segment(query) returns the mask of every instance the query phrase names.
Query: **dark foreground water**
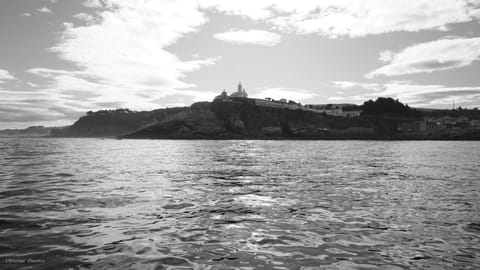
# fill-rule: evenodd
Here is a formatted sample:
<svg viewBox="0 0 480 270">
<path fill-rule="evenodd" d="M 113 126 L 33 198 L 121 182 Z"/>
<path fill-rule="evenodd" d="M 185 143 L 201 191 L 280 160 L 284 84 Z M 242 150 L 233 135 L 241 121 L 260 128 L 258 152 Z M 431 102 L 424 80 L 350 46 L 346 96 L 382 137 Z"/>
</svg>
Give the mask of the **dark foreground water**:
<svg viewBox="0 0 480 270">
<path fill-rule="evenodd" d="M 149 140 L 51 139 L 0 139 L 0 269 L 178 269 L 480 269 L 480 142 L 424 142 L 342 141 L 183 141 Z"/>
</svg>

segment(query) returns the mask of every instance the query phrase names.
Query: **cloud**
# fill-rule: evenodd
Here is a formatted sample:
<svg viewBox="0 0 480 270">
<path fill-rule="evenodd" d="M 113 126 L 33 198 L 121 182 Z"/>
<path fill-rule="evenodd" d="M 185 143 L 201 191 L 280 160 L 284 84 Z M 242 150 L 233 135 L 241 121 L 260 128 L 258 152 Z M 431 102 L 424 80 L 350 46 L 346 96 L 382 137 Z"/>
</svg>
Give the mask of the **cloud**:
<svg viewBox="0 0 480 270">
<path fill-rule="evenodd" d="M 329 97 L 328 100 L 331 101 L 342 101 L 346 99 L 344 97 L 336 96 L 332 96 L 334 97 Z"/>
<path fill-rule="evenodd" d="M 48 125 L 59 124 L 63 125 L 67 121 L 71 122 L 83 114 L 88 109 L 77 104 L 72 106 L 64 96 L 59 94 L 52 90 L 46 89 L 24 90 L 26 89 L 6 90 L 0 89 L 0 96 L 3 96 L 0 100 L 0 122 L 7 123 L 8 126 L 25 127 L 25 123 L 34 124 L 44 123 Z"/>
<path fill-rule="evenodd" d="M 48 13 L 52 14 L 53 13 L 47 6 L 43 6 L 43 7 L 37 9 L 37 11 L 41 12 L 42 13 Z"/>
<path fill-rule="evenodd" d="M 0 111 L 0 122 L 19 122 L 42 121 L 47 121 L 59 115 L 45 110 L 33 108 L 19 108 L 19 106 L 15 106 L 11 104 L 2 104 Z"/>
<path fill-rule="evenodd" d="M 31 87 L 34 88 L 40 86 L 34 83 L 28 82 L 27 82 L 26 84 Z"/>
<path fill-rule="evenodd" d="M 207 22 L 206 16 L 187 0 L 169 1 L 143 0 L 134 1 L 105 0 L 101 1 L 89 1 L 85 4 L 92 8 L 103 7 L 98 13 L 99 21 L 85 26 L 77 26 L 67 24 L 59 42 L 51 50 L 65 60 L 78 65 L 78 70 L 55 70 L 44 68 L 32 68 L 29 72 L 49 80 L 48 87 L 60 95 L 74 91 L 84 91 L 85 97 L 63 95 L 70 101 L 84 106 L 90 104 L 91 109 L 110 104 L 120 105 L 134 109 L 154 109 L 160 105 L 154 101 L 166 96 L 181 93 L 195 99 L 203 95 L 202 93 L 182 92 L 196 85 L 182 81 L 185 74 L 216 63 L 221 57 L 198 58 L 183 60 L 165 49 L 187 34 L 198 31 L 200 26 Z M 82 14 L 77 14 L 76 18 L 87 18 Z"/>
<path fill-rule="evenodd" d="M 399 75 L 454 69 L 467 66 L 480 59 L 480 38 L 457 38 L 453 39 L 445 39 L 424 43 L 418 44 L 408 47 L 397 53 L 389 52 L 382 52 L 379 59 L 390 63 L 366 74 L 366 78 L 371 78 L 380 75 L 392 76 Z"/>
<path fill-rule="evenodd" d="M 86 13 L 77 13 L 79 14 L 75 14 L 73 17 L 79 20 L 89 23 L 94 22 L 95 18 L 91 15 Z"/>
<path fill-rule="evenodd" d="M 379 91 L 383 89 L 382 88 L 381 84 L 375 83 L 365 83 L 350 81 L 334 81 L 329 85 L 332 87 L 340 89 L 351 89 L 360 88 L 367 89 L 375 91 Z"/>
<path fill-rule="evenodd" d="M 228 32 L 214 34 L 214 38 L 227 42 L 237 44 L 252 44 L 266 46 L 275 46 L 281 42 L 281 35 L 271 32 L 260 30 L 242 30 L 230 29 Z"/>
<path fill-rule="evenodd" d="M 84 6 L 91 8 L 103 8 L 104 6 L 104 5 L 103 1 L 99 0 L 85 0 L 83 3 Z"/>
<path fill-rule="evenodd" d="M 273 88 L 266 88 L 255 91 L 251 96 L 254 98 L 264 99 L 265 98 L 281 99 L 283 98 L 292 100 L 297 101 L 301 101 L 310 99 L 318 95 L 313 92 L 309 90 L 292 88 L 275 87 Z"/>
<path fill-rule="evenodd" d="M 188 97 L 193 100 L 209 99 L 212 93 L 204 89 L 193 90 L 196 86 L 185 79 L 186 74 L 217 63 L 221 58 L 202 54 L 181 58 L 167 49 L 187 35 L 197 32 L 208 20 L 207 15 L 213 12 L 238 16 L 252 21 L 263 27 L 267 26 L 269 31 L 233 29 L 224 33 L 217 33 L 215 37 L 227 42 L 273 46 L 281 42 L 283 33 L 318 34 L 330 38 L 360 37 L 401 31 L 416 32 L 424 30 L 446 31 L 454 24 L 479 20 L 480 8 L 475 0 L 419 0 L 415 1 L 393 0 L 385 1 L 363 0 L 330 0 L 314 1 L 260 0 L 252 1 L 206 0 L 193 1 L 189 0 L 162 1 L 154 0 L 87 0 L 82 2 L 88 13 L 79 13 L 72 19 L 75 24 L 67 22 L 51 51 L 75 67 L 68 70 L 57 70 L 42 68 L 31 69 L 30 73 L 40 76 L 34 93 L 42 93 L 36 100 L 51 100 L 52 107 L 42 103 L 36 113 L 47 112 L 52 117 L 69 117 L 83 110 L 97 109 L 106 106 L 120 105 L 134 109 L 151 109 L 163 104 L 159 100 L 176 96 Z M 470 64 L 473 60 L 465 60 L 466 54 L 462 52 L 463 57 L 453 57 L 443 60 L 432 57 L 412 63 L 407 69 L 422 70 L 440 70 Z M 299 100 L 315 97 L 314 91 L 278 87 L 258 90 L 259 97 L 288 98 Z M 356 89 L 364 87 L 380 92 L 386 89 L 385 85 L 364 83 L 354 84 L 345 81 L 337 87 L 344 89 Z M 399 53 L 384 51 L 379 58 L 387 67 L 397 64 Z M 30 100 L 19 97 L 13 103 L 26 108 L 35 103 L 25 103 Z M 393 74 L 399 70 L 385 68 L 372 76 L 390 72 Z M 52 11 L 46 6 L 38 11 L 47 13 Z M 76 19 L 89 22 L 85 25 L 78 25 Z M 68 109 L 68 113 L 58 110 L 63 106 Z M 43 4 L 53 7 L 47 0 Z M 95 15 L 93 22 L 88 14 Z M 476 55 L 468 59 L 478 59 Z"/>
<path fill-rule="evenodd" d="M 356 86 L 358 86 L 359 83 L 351 81 L 333 81 L 332 84 L 333 87 L 344 89 L 347 88 L 352 88 Z"/>
<path fill-rule="evenodd" d="M 205 101 L 207 101 L 214 100 L 212 99 L 220 93 L 212 91 L 205 90 L 201 91 L 195 90 L 181 90 L 177 92 L 176 91 L 175 96 L 182 96 L 191 97 L 194 102 Z"/>
<path fill-rule="evenodd" d="M 5 80 L 15 80 L 15 77 L 9 73 L 9 71 L 1 69 L 0 70 L 0 83 Z"/>
<path fill-rule="evenodd" d="M 368 35 L 403 31 L 416 32 L 423 30 L 431 30 L 446 31 L 451 24 L 478 20 L 480 16 L 480 7 L 476 1 L 468 0 L 439 0 L 435 1 L 427 0 L 406 1 L 402 0 L 379 1 L 375 0 L 332 0 L 310 1 L 270 0 L 242 1 L 212 0 L 200 0 L 199 4 L 202 9 L 208 9 L 227 14 L 242 16 L 256 21 L 261 20 L 270 23 L 274 29 L 289 33 L 306 34 L 317 33 L 331 38 L 346 37 L 362 37 Z"/>
<path fill-rule="evenodd" d="M 412 105 L 422 107 L 422 106 L 429 107 L 435 106 L 450 107 L 450 106 L 454 100 L 458 104 L 464 104 L 468 103 L 473 104 L 476 106 L 480 105 L 480 87 L 472 86 L 474 87 L 450 87 L 442 85 L 420 85 L 408 84 L 404 85 L 400 84 L 388 84 L 386 88 L 385 92 L 379 94 L 394 96 Z"/>
<path fill-rule="evenodd" d="M 163 1 L 149 0 L 128 1 L 118 0 L 101 0 L 85 2 L 91 10 L 88 14 L 95 14 L 95 19 L 86 25 L 66 22 L 57 42 L 50 50 L 60 58 L 72 64 L 70 69 L 54 69 L 43 67 L 32 67 L 26 72 L 37 76 L 34 87 L 26 83 L 13 85 L 8 94 L 8 99 L 2 99 L 8 92 L 1 92 L 0 107 L 9 111 L 10 120 L 0 119 L 10 126 L 18 126 L 23 121 L 30 123 L 36 121 L 49 125 L 70 123 L 89 110 L 125 108 L 136 110 L 149 110 L 158 108 L 168 103 L 162 101 L 182 96 L 183 103 L 188 104 L 192 101 L 209 100 L 214 96 L 210 91 L 194 90 L 195 85 L 184 81 L 185 74 L 220 61 L 220 57 L 202 57 L 182 59 L 165 49 L 184 36 L 198 31 L 207 21 L 205 14 L 197 9 L 197 5 L 188 0 Z M 75 19 L 91 19 L 86 16 L 77 14 Z"/>
<path fill-rule="evenodd" d="M 388 62 L 392 61 L 393 57 L 394 57 L 394 53 L 391 51 L 387 51 L 389 50 L 380 52 L 378 59 L 379 60 L 383 62 Z"/>
<path fill-rule="evenodd" d="M 23 13 L 21 16 L 26 17 L 31 17 L 32 16 L 31 13 L 27 12 Z"/>
<path fill-rule="evenodd" d="M 469 104 L 473 106 L 477 106 L 480 105 L 480 86 L 474 86 L 464 87 L 429 84 L 418 84 L 407 81 L 392 81 L 384 84 L 376 83 L 369 84 L 357 83 L 356 86 L 370 91 L 369 93 L 348 97 L 362 102 L 369 99 L 375 99 L 378 97 L 387 97 L 398 98 L 401 102 L 418 107 L 441 107 L 446 108 L 450 106 L 454 100 L 458 104 Z"/>
</svg>

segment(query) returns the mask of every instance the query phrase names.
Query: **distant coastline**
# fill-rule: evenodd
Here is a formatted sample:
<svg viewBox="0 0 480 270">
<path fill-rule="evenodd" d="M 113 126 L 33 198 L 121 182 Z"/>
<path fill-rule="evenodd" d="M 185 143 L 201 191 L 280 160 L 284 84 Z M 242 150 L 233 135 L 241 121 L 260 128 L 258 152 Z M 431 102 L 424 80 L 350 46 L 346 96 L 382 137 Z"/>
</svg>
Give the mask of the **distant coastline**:
<svg viewBox="0 0 480 270">
<path fill-rule="evenodd" d="M 8 129 L 0 130 L 0 138 L 5 137 L 48 137 L 53 129 L 55 129 L 55 127 L 33 126 L 31 126 L 24 129 Z"/>
<path fill-rule="evenodd" d="M 197 102 L 188 107 L 167 108 L 150 111 L 132 111 L 128 109 L 89 111 L 70 126 L 57 128 L 38 126 L 21 129 L 0 130 L 0 137 L 87 137 L 133 139 L 209 139 L 213 140 L 232 139 L 287 140 L 480 140 L 480 112 L 477 108 L 471 109 L 460 108 L 449 110 L 421 109 L 411 108 L 397 100 L 382 97 L 364 102 L 362 105 L 350 104 L 303 104 L 291 100 L 266 98 L 265 99 L 249 98 L 245 88 L 239 83 L 236 92 L 229 94 L 224 90 L 210 102 Z"/>
<path fill-rule="evenodd" d="M 328 114 L 324 111 L 316 111 L 305 105 L 291 104 L 293 108 L 259 105 L 257 99 L 238 97 L 232 97 L 227 100 L 194 103 L 189 107 L 180 107 L 137 112 L 124 109 L 89 112 L 70 126 L 62 128 L 53 128 L 48 137 L 104 137 L 126 139 L 209 139 L 213 140 L 234 139 L 287 140 L 480 140 L 480 112 L 476 110 L 440 110 L 412 109 L 396 100 L 381 97 L 375 101 L 368 101 L 361 105 L 354 105 L 355 110 L 362 110 L 356 116 Z M 348 105 L 330 104 L 316 107 L 322 110 L 330 108 L 339 112 Z"/>
</svg>

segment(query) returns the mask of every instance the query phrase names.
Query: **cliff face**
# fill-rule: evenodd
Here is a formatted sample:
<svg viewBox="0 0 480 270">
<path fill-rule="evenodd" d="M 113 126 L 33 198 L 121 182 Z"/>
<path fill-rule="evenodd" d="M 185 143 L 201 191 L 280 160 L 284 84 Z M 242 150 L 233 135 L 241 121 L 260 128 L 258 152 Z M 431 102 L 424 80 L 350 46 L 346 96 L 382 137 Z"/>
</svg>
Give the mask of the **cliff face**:
<svg viewBox="0 0 480 270">
<path fill-rule="evenodd" d="M 361 118 L 348 118 L 327 116 L 323 114 L 301 110 L 292 110 L 258 106 L 246 100 L 242 102 L 207 102 L 193 104 L 189 109 L 161 120 L 125 136 L 122 138 L 157 138 L 198 139 L 202 138 L 211 139 L 308 139 L 333 138 L 368 138 L 375 134 L 375 128 L 368 120 Z"/>
<path fill-rule="evenodd" d="M 309 111 L 301 110 L 295 110 L 257 106 L 249 102 L 241 103 L 214 103 L 211 104 L 211 109 L 215 114 L 223 123 L 226 128 L 232 132 L 256 138 L 327 138 L 330 136 L 342 136 L 344 135 L 361 137 L 366 135 L 373 134 L 373 128 L 370 123 L 359 118 L 351 118 L 335 117 Z"/>
<path fill-rule="evenodd" d="M 120 137 L 123 138 L 168 138 L 175 139 L 198 138 L 222 138 L 227 136 L 228 130 L 224 127 L 223 123 L 219 120 L 211 109 L 211 105 L 209 102 L 195 103 L 190 107 L 176 113 L 155 121 L 146 126 L 131 133 Z"/>
</svg>

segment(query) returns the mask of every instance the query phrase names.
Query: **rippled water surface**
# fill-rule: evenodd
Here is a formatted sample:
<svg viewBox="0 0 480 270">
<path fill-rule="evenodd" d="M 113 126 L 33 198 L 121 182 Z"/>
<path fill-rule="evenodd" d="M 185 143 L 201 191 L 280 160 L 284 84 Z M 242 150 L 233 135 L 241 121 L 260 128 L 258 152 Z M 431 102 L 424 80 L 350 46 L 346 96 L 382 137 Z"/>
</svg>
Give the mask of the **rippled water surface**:
<svg viewBox="0 0 480 270">
<path fill-rule="evenodd" d="M 183 141 L 149 140 L 51 139 L 0 139 L 0 255 L 3 261 L 0 266 L 13 269 L 61 269 L 65 268 L 96 269 L 423 269 L 480 269 L 480 142 L 423 142 L 343 141 Z M 5 264 L 5 258 L 29 258 L 44 260 L 36 264 Z"/>
</svg>

